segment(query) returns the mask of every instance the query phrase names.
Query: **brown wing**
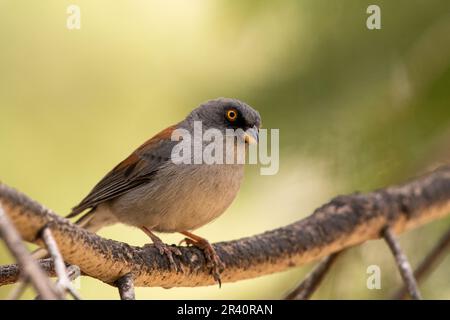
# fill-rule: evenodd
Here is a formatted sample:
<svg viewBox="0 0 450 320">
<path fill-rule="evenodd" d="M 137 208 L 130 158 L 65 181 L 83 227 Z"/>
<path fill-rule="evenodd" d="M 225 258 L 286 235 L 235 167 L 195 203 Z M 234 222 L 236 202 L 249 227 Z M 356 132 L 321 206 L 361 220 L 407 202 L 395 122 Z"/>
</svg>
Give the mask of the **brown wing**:
<svg viewBox="0 0 450 320">
<path fill-rule="evenodd" d="M 171 126 L 156 135 L 142 145 L 128 157 L 120 163 L 103 178 L 81 202 L 73 208 L 67 218 L 73 217 L 90 208 L 94 208 L 101 203 L 117 197 L 149 181 L 163 163 L 169 160 L 172 144 L 170 138 L 175 126 Z"/>
</svg>

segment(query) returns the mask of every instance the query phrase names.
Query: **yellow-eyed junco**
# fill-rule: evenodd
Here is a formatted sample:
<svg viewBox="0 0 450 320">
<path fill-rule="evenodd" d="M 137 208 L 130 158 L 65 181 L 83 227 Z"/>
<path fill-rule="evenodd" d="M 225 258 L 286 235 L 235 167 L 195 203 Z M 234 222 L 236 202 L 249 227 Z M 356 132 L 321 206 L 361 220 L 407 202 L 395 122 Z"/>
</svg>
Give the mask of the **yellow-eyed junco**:
<svg viewBox="0 0 450 320">
<path fill-rule="evenodd" d="M 203 250 L 215 279 L 220 282 L 219 274 L 224 267 L 213 248 L 207 240 L 190 232 L 204 225 L 221 215 L 236 197 L 243 177 L 244 164 L 236 164 L 174 163 L 171 158 L 172 151 L 177 142 L 170 139 L 175 129 L 183 129 L 194 135 L 194 122 L 200 122 L 203 130 L 218 129 L 226 140 L 226 129 L 243 129 L 245 142 L 257 140 L 261 121 L 259 113 L 248 105 L 236 99 L 218 98 L 204 103 L 195 109 L 182 121 L 165 129 L 143 144 L 128 157 L 111 170 L 73 210 L 67 217 L 74 217 L 89 209 L 76 223 L 85 229 L 95 232 L 101 228 L 118 222 L 139 228 L 147 234 L 161 253 L 167 255 L 172 267 L 176 268 L 172 254 L 181 254 L 177 248 L 163 243 L 153 232 L 178 232 L 186 236 L 185 243 L 197 246 Z"/>
</svg>

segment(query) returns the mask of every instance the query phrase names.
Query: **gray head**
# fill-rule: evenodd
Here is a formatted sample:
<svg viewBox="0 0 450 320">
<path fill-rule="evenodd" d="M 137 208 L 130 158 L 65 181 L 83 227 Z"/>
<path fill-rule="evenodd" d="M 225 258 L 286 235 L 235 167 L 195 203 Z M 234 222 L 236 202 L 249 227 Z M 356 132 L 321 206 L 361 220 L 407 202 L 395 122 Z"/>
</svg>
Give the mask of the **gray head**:
<svg viewBox="0 0 450 320">
<path fill-rule="evenodd" d="M 215 128 L 222 131 L 225 129 L 241 129 L 245 131 L 249 129 L 259 130 L 261 123 L 261 119 L 258 112 L 247 104 L 236 99 L 228 98 L 219 98 L 210 100 L 202 104 L 191 112 L 186 119 L 188 122 L 197 121 L 202 121 L 204 129 Z"/>
</svg>

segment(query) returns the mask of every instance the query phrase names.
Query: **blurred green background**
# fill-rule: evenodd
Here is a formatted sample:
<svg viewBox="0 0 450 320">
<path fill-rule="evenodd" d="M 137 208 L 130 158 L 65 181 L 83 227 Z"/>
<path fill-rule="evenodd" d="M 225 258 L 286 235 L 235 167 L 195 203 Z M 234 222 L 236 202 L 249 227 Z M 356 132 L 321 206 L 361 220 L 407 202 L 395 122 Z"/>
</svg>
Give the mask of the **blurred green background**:
<svg viewBox="0 0 450 320">
<path fill-rule="evenodd" d="M 303 218 L 335 195 L 372 189 L 399 182 L 450 161 L 450 2 L 446 0 L 348 1 L 327 0 L 241 1 L 182 0 L 170 1 L 123 0 L 119 1 L 22 1 L 2 0 L 0 7 L 0 179 L 63 215 L 79 202 L 104 174 L 150 136 L 181 119 L 202 101 L 220 96 L 240 98 L 260 111 L 264 128 L 280 128 L 280 170 L 276 176 L 261 176 L 257 167 L 249 167 L 242 190 L 235 202 L 221 218 L 196 232 L 212 241 L 225 241 L 266 231 Z M 313 298 L 324 299 L 387 298 L 402 282 L 384 242 L 374 241 L 349 250 L 338 262 Z M 278 274 L 216 287 L 162 289 L 158 288 L 137 288 L 137 299 L 191 299 L 242 298 L 255 299 L 280 298 L 313 267 L 309 265 Z M 401 236 L 401 242 L 413 265 L 417 264 L 450 224 L 448 217 Z M 421 286 L 425 298 L 450 299 L 450 256 Z M 117 289 L 83 276 L 80 291 L 85 299 L 118 299 Z M 149 242 L 145 234 L 123 226 L 114 226 L 99 232 L 102 236 L 138 245 Z M 382 274 L 382 290 L 366 289 L 367 266 L 380 265 Z M 381 6 L 381 30 L 366 29 L 367 8 L 370 3 Z M 67 8 L 72 3 L 81 8 L 81 30 L 66 29 Z M 14 261 L 0 243 L 0 264 Z M 163 240 L 173 244 L 181 239 L 181 235 L 162 235 Z M 0 287 L 0 298 L 5 298 L 13 286 Z M 35 294 L 30 289 L 24 298 L 32 298 Z"/>
</svg>

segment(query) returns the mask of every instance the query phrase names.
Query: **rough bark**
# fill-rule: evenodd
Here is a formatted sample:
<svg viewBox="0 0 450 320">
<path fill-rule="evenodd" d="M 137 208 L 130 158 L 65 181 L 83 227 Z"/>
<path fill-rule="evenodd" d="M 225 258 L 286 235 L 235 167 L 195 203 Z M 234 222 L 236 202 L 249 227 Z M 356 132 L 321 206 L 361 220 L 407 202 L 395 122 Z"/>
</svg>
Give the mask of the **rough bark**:
<svg viewBox="0 0 450 320">
<path fill-rule="evenodd" d="M 214 244 L 216 251 L 227 267 L 221 276 L 223 283 L 252 278 L 281 271 L 326 257 L 333 253 L 368 240 L 379 238 L 383 229 L 388 225 L 394 233 L 400 233 L 450 214 L 450 167 L 444 167 L 429 174 L 403 185 L 378 190 L 370 193 L 339 196 L 314 211 L 312 215 L 290 225 L 247 238 Z M 66 263 L 78 265 L 83 273 L 113 285 L 116 280 L 129 273 L 133 276 L 135 286 L 190 287 L 214 284 L 201 251 L 192 247 L 180 247 L 183 256 L 178 257 L 182 272 L 172 271 L 166 258 L 160 255 L 155 246 L 133 247 L 124 243 L 105 239 L 81 229 L 22 194 L 5 185 L 0 185 L 0 199 L 7 214 L 25 240 L 43 245 L 36 237 L 45 225 L 50 229 Z M 0 268 L 0 284 L 10 283 L 15 281 L 11 270 L 14 266 Z"/>
</svg>

